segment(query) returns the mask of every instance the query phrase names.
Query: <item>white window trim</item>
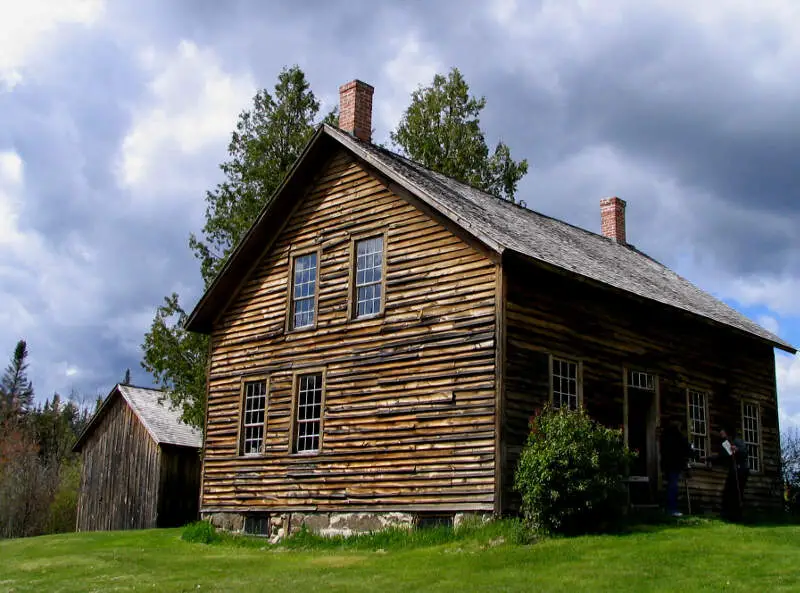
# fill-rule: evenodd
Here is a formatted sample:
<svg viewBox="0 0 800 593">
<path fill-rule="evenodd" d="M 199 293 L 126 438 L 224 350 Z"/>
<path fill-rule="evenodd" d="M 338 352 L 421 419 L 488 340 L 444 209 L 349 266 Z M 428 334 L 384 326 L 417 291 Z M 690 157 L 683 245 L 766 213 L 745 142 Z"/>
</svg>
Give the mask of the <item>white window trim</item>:
<svg viewBox="0 0 800 593">
<path fill-rule="evenodd" d="M 751 445 L 756 445 L 758 454 L 758 470 L 749 470 L 755 474 L 759 474 L 763 473 L 763 440 L 762 413 L 760 403 L 750 399 L 741 399 L 741 438 L 748 447 L 748 457 Z M 757 442 L 749 441 L 745 439 L 745 405 L 753 406 L 756 410 L 757 434 Z"/>
<path fill-rule="evenodd" d="M 561 361 L 576 365 L 577 399 L 577 409 L 583 408 L 583 365 L 581 360 L 552 354 L 548 354 L 549 397 L 550 405 L 555 408 L 554 371 L 553 367 L 554 361 Z"/>
<path fill-rule="evenodd" d="M 687 387 L 685 391 L 686 395 L 686 420 L 687 434 L 689 442 L 693 443 L 695 436 L 703 437 L 705 441 L 705 456 L 710 456 L 710 424 L 709 409 L 710 391 L 692 387 Z M 691 392 L 703 395 L 703 409 L 705 421 L 705 434 L 695 433 L 691 415 Z M 695 467 L 707 467 L 707 462 L 696 462 L 690 459 L 690 464 Z"/>
</svg>

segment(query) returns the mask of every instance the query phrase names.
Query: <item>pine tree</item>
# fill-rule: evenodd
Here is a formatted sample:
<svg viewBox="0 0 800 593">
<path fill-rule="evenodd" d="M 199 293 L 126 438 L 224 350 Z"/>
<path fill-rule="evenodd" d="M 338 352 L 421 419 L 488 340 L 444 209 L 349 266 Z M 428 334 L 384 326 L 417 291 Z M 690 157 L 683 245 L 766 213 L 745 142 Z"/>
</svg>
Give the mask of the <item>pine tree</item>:
<svg viewBox="0 0 800 593">
<path fill-rule="evenodd" d="M 205 286 L 209 285 L 299 156 L 313 132 L 320 106 L 301 69 L 295 66 L 282 69 L 272 94 L 265 89 L 259 90 L 254 97 L 252 107 L 241 113 L 228 148 L 229 159 L 219 165 L 226 179 L 206 194 L 206 220 L 201 237 L 190 235 L 189 245 L 200 263 L 200 270 Z M 142 346 L 144 354 L 142 365 L 166 391 L 171 404 L 181 409 L 183 420 L 196 426 L 202 426 L 205 407 L 205 381 L 208 340 L 207 336 L 184 331 L 183 325 L 188 315 L 181 304 L 179 295 L 173 293 L 159 306 Z M 330 123 L 334 117 L 332 112 L 324 120 Z"/>
<path fill-rule="evenodd" d="M 27 376 L 28 362 L 27 364 L 28 352 L 26 340 L 19 340 L 15 348 L 11 361 L 0 380 L 0 419 L 7 419 L 23 415 L 29 411 L 33 404 L 34 391 L 31 382 Z"/>
<path fill-rule="evenodd" d="M 494 152 L 490 155 L 480 123 L 479 115 L 486 105 L 485 97 L 475 98 L 469 94 L 469 86 L 458 69 L 453 68 L 446 78 L 438 73 L 430 86 L 417 88 L 412 94 L 411 103 L 403 115 L 396 130 L 390 134 L 391 140 L 409 158 L 431 169 L 497 196 L 513 202 L 519 180 L 528 172 L 527 160 L 516 162 L 511 158 L 509 147 L 501 141 L 496 145 Z"/>
</svg>

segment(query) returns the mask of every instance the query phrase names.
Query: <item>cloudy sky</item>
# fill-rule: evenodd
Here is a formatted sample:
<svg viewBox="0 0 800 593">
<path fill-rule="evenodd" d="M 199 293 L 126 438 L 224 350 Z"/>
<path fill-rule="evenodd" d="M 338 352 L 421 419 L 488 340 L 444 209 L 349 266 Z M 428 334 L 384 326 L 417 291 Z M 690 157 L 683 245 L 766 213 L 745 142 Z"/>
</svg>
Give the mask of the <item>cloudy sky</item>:
<svg viewBox="0 0 800 593">
<path fill-rule="evenodd" d="M 281 2 L 193 0 L 0 0 L 0 356 L 7 357 L 21 336 L 29 341 L 31 374 L 40 397 L 60 392 L 106 393 L 130 366 L 136 383 L 151 381 L 140 368 L 142 338 L 163 295 L 177 290 L 190 308 L 200 295 L 198 267 L 187 247 L 187 236 L 203 225 L 204 191 L 219 181 L 218 168 L 237 117 L 259 87 L 272 87 L 283 65 L 300 64 L 326 109 L 336 104 L 338 85 L 357 77 L 375 85 L 374 125 L 377 141 L 386 141 L 415 87 L 455 65 L 462 70 L 474 93 L 488 97 L 482 121 L 491 142 L 501 138 L 532 165 L 517 194 L 535 209 L 599 232 L 599 198 L 617 194 L 628 201 L 628 240 L 791 342 L 800 345 L 800 203 L 800 100 L 800 37 L 800 4 L 792 0 L 763 0 L 710 3 L 670 0 L 380 2 L 362 1 Z M 776 354 L 782 416 L 800 423 L 800 359 Z"/>
</svg>

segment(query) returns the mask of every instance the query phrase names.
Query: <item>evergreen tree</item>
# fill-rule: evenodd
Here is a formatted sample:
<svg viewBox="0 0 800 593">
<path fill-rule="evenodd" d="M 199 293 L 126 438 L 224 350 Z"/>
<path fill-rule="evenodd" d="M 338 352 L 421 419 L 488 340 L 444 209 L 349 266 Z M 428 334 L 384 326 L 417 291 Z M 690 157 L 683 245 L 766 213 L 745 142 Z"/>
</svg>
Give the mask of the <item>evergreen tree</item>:
<svg viewBox="0 0 800 593">
<path fill-rule="evenodd" d="M 188 244 L 200 262 L 200 270 L 205 286 L 209 285 L 294 163 L 313 132 L 320 106 L 301 69 L 295 66 L 282 69 L 272 94 L 265 89 L 259 90 L 254 97 L 252 107 L 241 113 L 228 148 L 229 158 L 220 165 L 225 179 L 206 195 L 206 219 L 201 238 L 191 234 Z M 181 408 L 183 420 L 198 427 L 202 425 L 205 406 L 205 380 L 208 345 L 208 336 L 186 332 L 183 328 L 187 315 L 177 294 L 172 294 L 159 306 L 142 346 L 144 353 L 142 365 L 167 392 L 171 405 Z M 324 120 L 330 123 L 335 117 L 332 111 Z"/>
<path fill-rule="evenodd" d="M 129 368 L 125 370 L 125 372 L 123 380 L 121 384 L 124 385 L 130 385 L 131 383 L 131 372 Z"/>
<path fill-rule="evenodd" d="M 27 362 L 28 352 L 26 340 L 19 340 L 15 348 L 11 361 L 0 380 L 0 420 L 12 418 L 26 414 L 32 407 L 34 394 L 31 382 L 27 376 Z"/>
<path fill-rule="evenodd" d="M 457 68 L 453 68 L 446 77 L 438 73 L 430 86 L 417 88 L 412 94 L 411 103 L 403 115 L 396 130 L 390 134 L 391 140 L 409 158 L 431 169 L 492 194 L 513 202 L 518 182 L 528 172 L 527 160 L 516 162 L 511 158 L 510 149 L 501 141 L 496 146 L 494 152 L 490 155 L 480 123 L 479 116 L 486 104 L 485 97 L 476 98 L 469 95 L 469 86 Z"/>
</svg>

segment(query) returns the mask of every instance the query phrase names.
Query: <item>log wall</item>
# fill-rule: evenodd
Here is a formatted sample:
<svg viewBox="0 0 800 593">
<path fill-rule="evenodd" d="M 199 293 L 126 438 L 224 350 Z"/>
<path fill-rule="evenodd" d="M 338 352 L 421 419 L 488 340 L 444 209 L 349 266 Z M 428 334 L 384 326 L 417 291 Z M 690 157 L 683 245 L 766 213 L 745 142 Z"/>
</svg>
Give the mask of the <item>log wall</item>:
<svg viewBox="0 0 800 593">
<path fill-rule="evenodd" d="M 78 504 L 77 531 L 135 529 L 156 527 L 158 499 L 160 452 L 158 447 L 135 415 L 120 396 L 115 395 L 116 399 L 82 447 L 82 465 L 81 486 Z"/>
<path fill-rule="evenodd" d="M 513 258 L 503 265 L 507 279 L 506 380 L 503 487 L 507 509 L 514 509 L 518 500 L 511 490 L 518 454 L 527 436 L 528 418 L 549 400 L 549 354 L 582 361 L 584 404 L 591 415 L 609 426 L 623 427 L 623 368 L 631 367 L 659 375 L 661 425 L 669 418 L 680 419 L 686 427 L 686 387 L 708 391 L 712 448 L 719 450 L 719 423 L 733 419 L 741 435 L 741 397 L 756 401 L 761 405 L 763 473 L 751 475 L 746 494 L 749 504 L 773 508 L 781 499 L 776 486 L 779 436 L 773 348 L 759 341 L 716 328 L 685 315 L 588 284 Z M 718 510 L 725 473 L 721 468 L 694 468 L 690 479 L 693 509 Z"/>
<path fill-rule="evenodd" d="M 298 207 L 213 327 L 201 512 L 235 511 L 348 510 L 493 510 L 495 495 L 495 348 L 497 264 L 406 200 L 392 193 L 375 177 L 342 153 L 330 162 L 305 196 L 298 196 Z M 352 320 L 349 308 L 352 239 L 364 235 L 384 233 L 385 311 L 375 319 Z M 325 395 L 321 452 L 316 455 L 291 455 L 293 374 L 308 369 L 325 369 Z M 311 330 L 287 331 L 287 303 L 291 253 L 308 249 L 320 250 L 317 325 Z M 240 456 L 241 382 L 250 375 L 269 378 L 264 454 Z"/>
</svg>

